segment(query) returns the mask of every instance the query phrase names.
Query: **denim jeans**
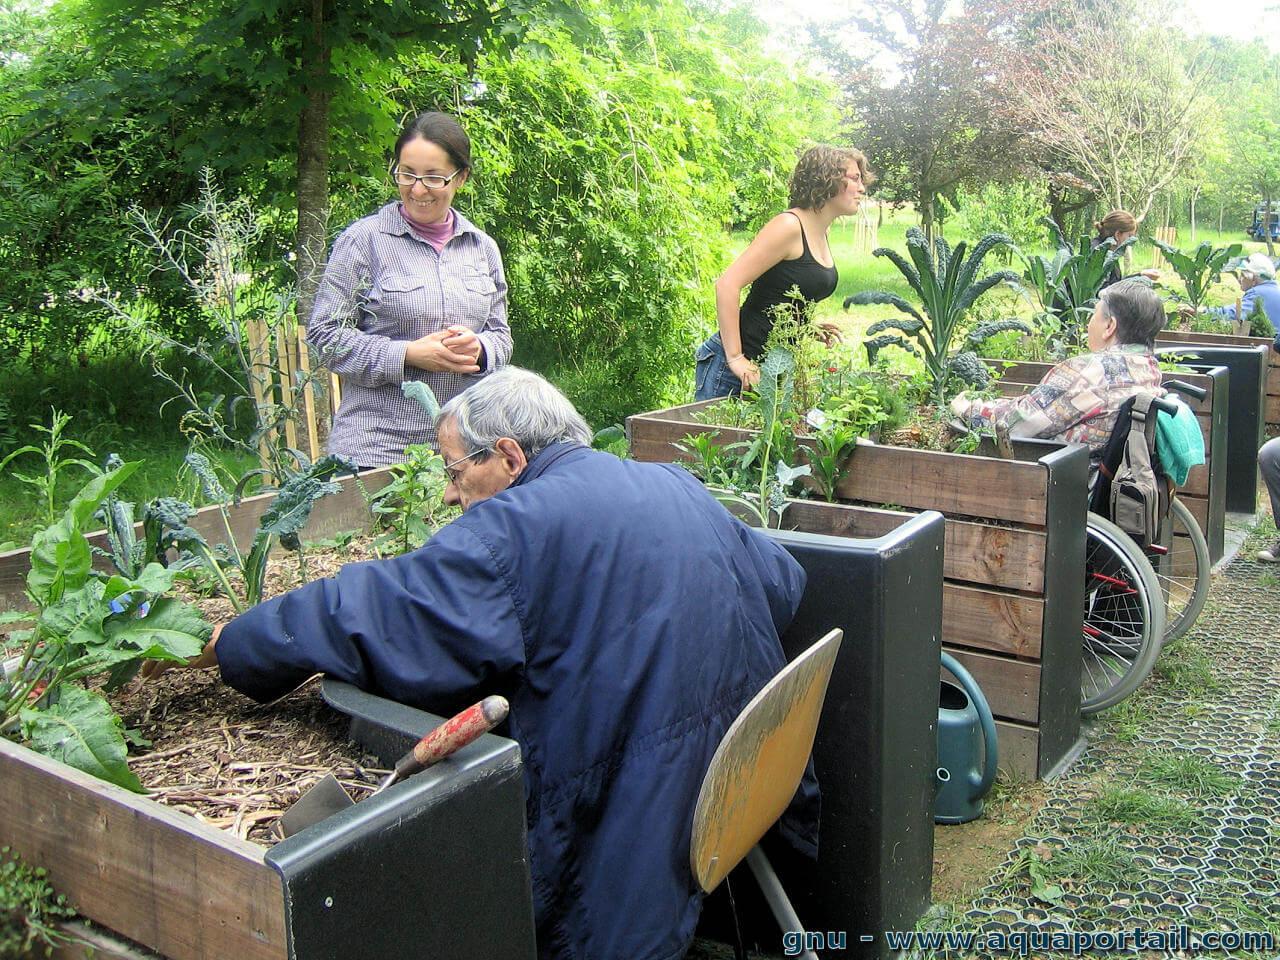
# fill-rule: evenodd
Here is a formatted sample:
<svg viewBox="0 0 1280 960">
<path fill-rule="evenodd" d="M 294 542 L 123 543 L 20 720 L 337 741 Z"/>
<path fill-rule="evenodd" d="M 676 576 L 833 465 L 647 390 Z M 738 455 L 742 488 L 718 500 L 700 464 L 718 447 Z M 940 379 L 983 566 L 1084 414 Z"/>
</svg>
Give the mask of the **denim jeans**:
<svg viewBox="0 0 1280 960">
<path fill-rule="evenodd" d="M 719 333 L 715 333 L 699 346 L 695 353 L 695 400 L 699 401 L 741 394 L 741 380 L 729 368 Z"/>
</svg>

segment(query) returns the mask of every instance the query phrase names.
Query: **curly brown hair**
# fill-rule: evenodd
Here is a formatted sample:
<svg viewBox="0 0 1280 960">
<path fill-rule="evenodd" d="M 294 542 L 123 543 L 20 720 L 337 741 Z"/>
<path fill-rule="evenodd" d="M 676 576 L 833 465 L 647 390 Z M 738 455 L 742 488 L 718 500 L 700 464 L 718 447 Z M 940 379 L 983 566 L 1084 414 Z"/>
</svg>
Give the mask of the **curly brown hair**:
<svg viewBox="0 0 1280 960">
<path fill-rule="evenodd" d="M 799 159 L 789 182 L 789 206 L 803 209 L 818 210 L 843 189 L 845 173 L 849 163 L 856 163 L 863 178 L 864 187 L 869 188 L 876 178 L 869 168 L 866 156 L 857 148 L 817 145 L 806 150 Z"/>
</svg>

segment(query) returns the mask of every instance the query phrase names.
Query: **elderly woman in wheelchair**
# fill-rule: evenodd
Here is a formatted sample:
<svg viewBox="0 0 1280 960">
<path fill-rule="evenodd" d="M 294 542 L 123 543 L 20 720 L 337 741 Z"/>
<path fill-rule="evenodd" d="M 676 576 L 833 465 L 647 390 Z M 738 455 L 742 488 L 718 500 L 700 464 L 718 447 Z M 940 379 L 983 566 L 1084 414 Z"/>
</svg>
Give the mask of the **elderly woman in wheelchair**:
<svg viewBox="0 0 1280 960">
<path fill-rule="evenodd" d="M 1087 327 L 1089 352 L 1055 365 L 1037 387 L 1022 396 L 989 400 L 957 396 L 951 408 L 970 429 L 985 429 L 1014 438 L 1044 438 L 1088 445 L 1091 457 L 1090 504 L 1086 535 L 1086 579 L 1081 690 L 1083 711 L 1090 714 L 1114 705 L 1132 693 L 1151 670 L 1163 644 L 1180 638 L 1196 620 L 1207 594 L 1209 574 L 1208 550 L 1197 522 L 1173 493 L 1172 474 L 1184 477 L 1188 465 L 1203 461 L 1203 450 L 1186 454 L 1184 445 L 1170 445 L 1184 462 L 1162 468 L 1157 448 L 1156 409 L 1169 415 L 1160 426 L 1169 436 L 1187 437 L 1186 424 L 1199 443 L 1199 429 L 1190 411 L 1162 398 L 1161 372 L 1153 352 L 1154 340 L 1165 320 L 1162 300 L 1142 281 L 1125 280 L 1104 289 Z M 1118 470 L 1127 485 L 1131 474 L 1147 475 L 1149 525 L 1133 525 L 1124 493 L 1139 497 L 1141 484 L 1116 490 L 1127 516 L 1115 517 L 1112 492 Z M 1186 392 L 1199 393 L 1194 387 L 1175 385 Z M 1112 520 L 1123 521 L 1128 533 Z"/>
</svg>

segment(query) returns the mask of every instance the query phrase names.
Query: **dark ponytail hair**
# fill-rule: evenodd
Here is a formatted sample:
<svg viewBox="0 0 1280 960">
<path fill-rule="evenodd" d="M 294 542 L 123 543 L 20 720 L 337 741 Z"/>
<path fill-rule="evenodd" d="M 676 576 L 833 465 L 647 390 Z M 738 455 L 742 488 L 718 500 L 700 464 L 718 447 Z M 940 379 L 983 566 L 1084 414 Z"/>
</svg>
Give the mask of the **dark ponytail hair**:
<svg viewBox="0 0 1280 960">
<path fill-rule="evenodd" d="M 427 111 L 419 114 L 406 122 L 395 144 L 393 162 L 398 165 L 403 147 L 413 140 L 420 138 L 432 143 L 444 150 L 459 169 L 471 170 L 470 140 L 458 121 L 451 116 L 437 111 Z"/>
</svg>

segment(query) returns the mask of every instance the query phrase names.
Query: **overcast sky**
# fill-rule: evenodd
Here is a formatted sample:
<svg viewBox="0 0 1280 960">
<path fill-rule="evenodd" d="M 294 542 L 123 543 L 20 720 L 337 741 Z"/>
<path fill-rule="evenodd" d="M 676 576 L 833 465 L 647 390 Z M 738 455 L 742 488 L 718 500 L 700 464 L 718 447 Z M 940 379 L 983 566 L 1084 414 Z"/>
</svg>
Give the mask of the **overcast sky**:
<svg viewBox="0 0 1280 960">
<path fill-rule="evenodd" d="M 1280 53 L 1280 2 L 1276 0 L 1181 0 L 1196 22 L 1186 25 L 1197 32 L 1225 35 L 1240 40 L 1261 37 L 1276 51 Z M 836 20 L 849 10 L 849 0 L 753 0 L 757 15 L 768 22 L 791 25 L 801 24 L 808 20 Z"/>
</svg>

